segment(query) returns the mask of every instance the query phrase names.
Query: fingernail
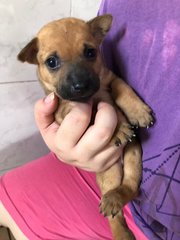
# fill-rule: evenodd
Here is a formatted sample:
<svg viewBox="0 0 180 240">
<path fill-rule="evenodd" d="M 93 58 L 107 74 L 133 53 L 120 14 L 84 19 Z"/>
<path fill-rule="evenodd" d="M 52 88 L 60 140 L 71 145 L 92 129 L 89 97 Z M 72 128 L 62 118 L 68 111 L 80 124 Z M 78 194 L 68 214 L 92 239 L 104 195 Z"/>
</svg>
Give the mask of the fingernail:
<svg viewBox="0 0 180 240">
<path fill-rule="evenodd" d="M 54 92 L 51 93 L 47 96 L 45 97 L 44 102 L 47 104 L 51 103 L 54 99 L 55 97 Z"/>
</svg>

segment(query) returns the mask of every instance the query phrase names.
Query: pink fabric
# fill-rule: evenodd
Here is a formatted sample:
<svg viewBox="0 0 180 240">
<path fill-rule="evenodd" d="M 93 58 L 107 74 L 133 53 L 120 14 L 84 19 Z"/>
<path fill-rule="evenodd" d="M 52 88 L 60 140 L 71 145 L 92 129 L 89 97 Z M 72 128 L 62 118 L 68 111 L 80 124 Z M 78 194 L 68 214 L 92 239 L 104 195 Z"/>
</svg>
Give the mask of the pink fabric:
<svg viewBox="0 0 180 240">
<path fill-rule="evenodd" d="M 84 240 L 110 240 L 112 238 L 107 219 L 100 214 L 98 207 L 100 199 L 100 193 L 95 180 L 95 174 L 80 170 L 62 163 L 56 158 L 54 154 L 50 153 L 50 154 L 9 172 L 0 178 L 0 200 L 6 208 L 24 234 L 31 240 L 38 240 L 42 239 L 51 240 L 71 239 Z M 142 240 L 146 240 L 147 239 L 140 231 L 134 223 L 129 208 L 126 207 L 124 211 L 129 225 L 135 234 L 137 239 Z"/>
</svg>

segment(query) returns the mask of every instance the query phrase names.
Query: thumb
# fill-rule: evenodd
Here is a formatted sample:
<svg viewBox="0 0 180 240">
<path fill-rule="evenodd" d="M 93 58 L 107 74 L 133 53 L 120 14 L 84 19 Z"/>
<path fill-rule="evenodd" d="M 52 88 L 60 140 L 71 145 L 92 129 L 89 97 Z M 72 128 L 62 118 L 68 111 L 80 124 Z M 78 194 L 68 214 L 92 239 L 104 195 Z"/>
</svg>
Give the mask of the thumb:
<svg viewBox="0 0 180 240">
<path fill-rule="evenodd" d="M 37 125 L 42 135 L 44 135 L 48 130 L 49 132 L 50 128 L 53 128 L 54 131 L 56 129 L 60 126 L 55 122 L 54 113 L 58 106 L 58 100 L 57 96 L 53 93 L 51 93 L 43 99 L 40 99 L 35 105 L 35 111 L 34 109 L 35 118 Z"/>
</svg>

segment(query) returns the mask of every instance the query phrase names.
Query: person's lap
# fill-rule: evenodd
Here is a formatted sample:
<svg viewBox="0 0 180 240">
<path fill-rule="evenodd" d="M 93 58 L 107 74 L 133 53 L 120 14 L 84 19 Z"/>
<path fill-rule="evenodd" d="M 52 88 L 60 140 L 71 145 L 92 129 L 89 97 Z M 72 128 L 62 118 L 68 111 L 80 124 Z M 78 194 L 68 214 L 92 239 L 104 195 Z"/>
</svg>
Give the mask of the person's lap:
<svg viewBox="0 0 180 240">
<path fill-rule="evenodd" d="M 1 208 L 7 211 L 11 217 L 10 223 L 12 224 L 12 218 L 28 238 L 29 239 L 79 239 L 111 239 L 111 234 L 109 229 L 107 220 L 99 214 L 98 206 L 100 198 L 100 194 L 95 181 L 95 175 L 75 168 L 60 162 L 52 153 L 50 154 L 14 170 L 13 170 L 1 177 L 0 192 L 0 199 L 2 203 Z M 6 226 L 9 224 L 3 222 Z"/>
<path fill-rule="evenodd" d="M 100 199 L 100 193 L 95 181 L 95 174 L 80 170 L 60 162 L 52 153 L 50 154 L 14 170 L 13 170 L 1 177 L 0 188 L 0 216 L 0 223 L 10 228 L 15 237 L 22 240 L 27 239 L 39 240 L 42 239 L 54 239 L 58 240 L 63 239 L 76 239 L 91 240 L 112 239 L 110 229 L 107 220 L 99 212 L 98 206 Z M 128 220 L 136 233 L 139 231 L 134 224 L 129 213 Z"/>
</svg>

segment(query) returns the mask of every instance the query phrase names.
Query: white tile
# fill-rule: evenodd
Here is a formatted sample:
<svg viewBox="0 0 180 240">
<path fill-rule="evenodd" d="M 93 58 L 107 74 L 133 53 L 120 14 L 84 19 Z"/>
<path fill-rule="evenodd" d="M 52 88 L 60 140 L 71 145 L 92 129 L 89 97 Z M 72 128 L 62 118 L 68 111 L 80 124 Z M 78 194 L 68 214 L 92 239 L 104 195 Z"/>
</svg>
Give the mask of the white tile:
<svg viewBox="0 0 180 240">
<path fill-rule="evenodd" d="M 0 151 L 0 176 L 4 173 L 12 169 L 25 164 L 26 163 L 36 159 L 48 153 L 50 151 L 49 150 L 43 141 L 41 136 L 39 132 L 37 132 L 33 134 L 34 135 L 28 137 L 9 145 Z"/>
<path fill-rule="evenodd" d="M 72 15 L 74 17 L 81 18 L 85 20 L 88 20 L 96 16 L 101 2 L 101 0 L 72 0 L 71 16 Z"/>
<path fill-rule="evenodd" d="M 1 0 L 0 3 L 0 50 L 1 54 L 0 59 L 0 82 L 5 82 L 20 81 L 36 79 L 36 75 L 33 67 L 29 65 L 23 64 L 17 62 L 16 57 L 21 48 L 25 46 L 26 43 L 31 40 L 43 25 L 52 20 L 57 19 L 68 16 L 70 16 L 70 0 L 45 0 L 30 0 Z"/>
<path fill-rule="evenodd" d="M 33 110 L 35 101 L 40 97 L 43 96 L 43 92 L 38 82 L 27 82 L 27 83 L 1 84 L 0 87 L 0 110 L 1 108 L 0 115 L 0 128 L 1 144 L 0 149 L 8 144 L 13 143 L 33 134 L 36 128 L 35 126 L 34 119 Z"/>
<path fill-rule="evenodd" d="M 0 144 L 0 172 L 6 169 L 14 167 L 22 164 L 27 161 L 31 160 L 47 152 L 48 151 L 43 141 L 38 132 L 39 132 L 36 126 L 34 118 L 34 105 L 36 101 L 44 95 L 44 94 L 40 86 L 39 82 L 28 82 L 26 83 L 0 84 Z"/>
</svg>

